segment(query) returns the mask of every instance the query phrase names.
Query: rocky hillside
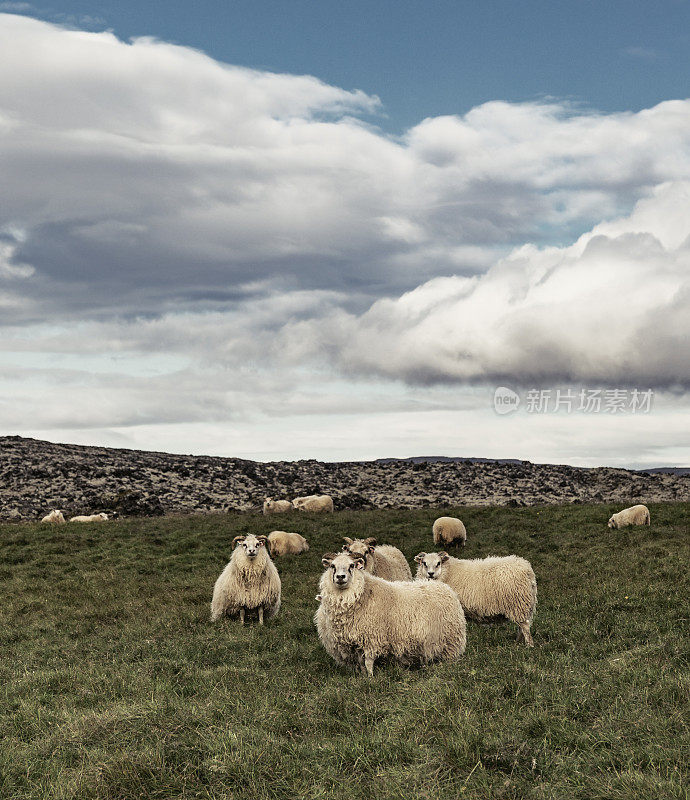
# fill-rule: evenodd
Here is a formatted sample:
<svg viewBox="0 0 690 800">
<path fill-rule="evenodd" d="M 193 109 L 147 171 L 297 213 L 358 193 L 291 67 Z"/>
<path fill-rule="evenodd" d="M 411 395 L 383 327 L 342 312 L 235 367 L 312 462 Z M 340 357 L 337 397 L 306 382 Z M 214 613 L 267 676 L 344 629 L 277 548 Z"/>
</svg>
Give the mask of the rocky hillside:
<svg viewBox="0 0 690 800">
<path fill-rule="evenodd" d="M 453 505 L 525 505 L 573 502 L 614 502 L 625 506 L 640 502 L 688 500 L 690 496 L 690 475 L 642 473 L 610 468 L 584 469 L 561 465 L 541 465 L 528 462 L 446 461 L 395 461 L 326 463 L 311 461 L 261 463 L 233 458 L 187 456 L 130 450 L 58 444 L 13 436 L 0 438 L 0 520 L 34 520 L 54 507 L 71 514 L 104 511 L 124 516 L 143 516 L 259 509 L 264 497 L 286 498 L 315 493 L 329 493 L 335 498 L 337 508 L 419 507 Z"/>
</svg>

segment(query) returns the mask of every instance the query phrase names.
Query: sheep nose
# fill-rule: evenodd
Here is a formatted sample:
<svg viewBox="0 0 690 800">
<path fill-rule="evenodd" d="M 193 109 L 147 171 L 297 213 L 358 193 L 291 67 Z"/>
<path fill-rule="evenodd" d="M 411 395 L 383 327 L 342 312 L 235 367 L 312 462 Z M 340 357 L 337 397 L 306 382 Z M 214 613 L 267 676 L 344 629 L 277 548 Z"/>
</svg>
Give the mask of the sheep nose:
<svg viewBox="0 0 690 800">
<path fill-rule="evenodd" d="M 432 578 L 435 576 L 435 573 L 430 571 L 429 573 L 428 571 L 428 575 L 431 579 Z"/>
<path fill-rule="evenodd" d="M 345 579 L 345 576 L 343 575 L 336 575 L 335 578 L 336 582 L 339 583 L 343 583 Z"/>
</svg>

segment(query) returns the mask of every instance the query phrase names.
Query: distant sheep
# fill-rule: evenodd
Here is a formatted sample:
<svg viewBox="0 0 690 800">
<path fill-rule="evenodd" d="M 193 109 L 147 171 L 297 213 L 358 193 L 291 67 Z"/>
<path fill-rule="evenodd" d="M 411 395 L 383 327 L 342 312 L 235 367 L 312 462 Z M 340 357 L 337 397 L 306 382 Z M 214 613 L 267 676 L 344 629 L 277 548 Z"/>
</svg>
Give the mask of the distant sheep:
<svg viewBox="0 0 690 800">
<path fill-rule="evenodd" d="M 608 527 L 617 529 L 632 525 L 650 525 L 650 513 L 648 509 L 645 505 L 639 504 L 621 511 L 612 515 L 608 522 Z"/>
<path fill-rule="evenodd" d="M 468 560 L 452 558 L 446 552 L 428 553 L 421 552 L 414 558 L 418 565 L 416 580 L 421 581 L 428 579 L 448 584 L 457 594 L 467 617 L 479 621 L 495 621 L 504 617 L 516 623 L 519 628 L 518 641 L 524 641 L 525 645 L 532 647 L 533 641 L 530 630 L 537 603 L 537 588 L 535 575 L 529 562 L 515 555 Z"/>
<path fill-rule="evenodd" d="M 263 514 L 265 515 L 281 513 L 285 513 L 293 510 L 293 504 L 288 500 L 274 500 L 270 498 L 265 498 L 263 505 Z"/>
<path fill-rule="evenodd" d="M 309 550 L 309 546 L 306 539 L 298 533 L 282 531 L 272 531 L 268 536 L 268 541 L 271 557 L 283 556 L 290 554 L 298 554 Z"/>
<path fill-rule="evenodd" d="M 377 545 L 377 541 L 373 536 L 366 539 L 353 539 L 349 537 L 344 537 L 345 544 L 342 549 L 352 555 L 361 557 L 364 561 L 366 572 L 389 581 L 412 581 L 412 575 L 409 565 L 403 553 L 396 547 L 389 545 Z"/>
<path fill-rule="evenodd" d="M 358 667 L 372 677 L 376 659 L 388 656 L 403 664 L 418 663 L 455 659 L 463 654 L 466 646 L 466 629 L 464 613 L 456 595 L 447 585 L 433 582 L 389 582 L 365 572 L 363 559 L 344 553 L 323 555 L 322 563 L 326 570 L 321 577 L 317 599 L 320 603 L 314 619 L 320 640 L 327 652 L 341 665 Z"/>
<path fill-rule="evenodd" d="M 292 502 L 294 508 L 301 511 L 312 512 L 334 512 L 333 498 L 328 495 L 311 495 L 311 496 L 295 498 Z"/>
<path fill-rule="evenodd" d="M 93 522 L 104 522 L 108 520 L 108 515 L 102 512 L 101 513 L 90 515 L 81 515 L 70 518 L 70 522 L 86 523 Z"/>
<path fill-rule="evenodd" d="M 467 536 L 466 529 L 462 521 L 458 518 L 446 517 L 439 517 L 433 524 L 432 530 L 433 536 L 433 541 L 435 545 L 447 546 L 455 544 L 465 546 Z"/>
<path fill-rule="evenodd" d="M 65 524 L 66 522 L 62 511 L 58 510 L 53 510 L 41 519 L 41 523 Z"/>
<path fill-rule="evenodd" d="M 250 534 L 246 536 L 237 536 L 233 541 L 234 548 L 230 561 L 215 582 L 211 607 L 211 621 L 216 621 L 224 615 L 238 617 L 242 625 L 245 621 L 245 615 L 256 612 L 260 624 L 278 614 L 281 602 L 281 582 L 278 572 L 267 551 L 267 537 Z"/>
</svg>

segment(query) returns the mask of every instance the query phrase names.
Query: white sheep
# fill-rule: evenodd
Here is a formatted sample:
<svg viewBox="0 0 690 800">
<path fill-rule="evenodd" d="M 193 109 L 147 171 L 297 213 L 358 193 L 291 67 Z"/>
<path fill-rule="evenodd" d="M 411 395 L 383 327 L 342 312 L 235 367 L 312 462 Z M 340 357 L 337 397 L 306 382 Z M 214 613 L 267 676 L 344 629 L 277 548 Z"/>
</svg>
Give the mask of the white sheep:
<svg viewBox="0 0 690 800">
<path fill-rule="evenodd" d="M 41 523 L 65 524 L 66 522 L 62 511 L 58 510 L 53 510 L 41 519 Z"/>
<path fill-rule="evenodd" d="M 515 555 L 477 559 L 455 559 L 443 551 L 436 553 L 420 553 L 414 558 L 418 565 L 416 580 L 421 581 L 428 579 L 448 584 L 456 593 L 467 617 L 478 621 L 491 622 L 505 617 L 519 625 L 518 642 L 523 641 L 529 647 L 534 646 L 530 630 L 537 603 L 537 587 L 535 575 L 529 562 Z"/>
<path fill-rule="evenodd" d="M 455 544 L 465 546 L 467 535 L 465 526 L 461 520 L 457 518 L 447 517 L 439 517 L 433 524 L 432 530 L 433 536 L 433 541 L 435 545 L 443 545 L 447 546 Z"/>
<path fill-rule="evenodd" d="M 321 560 L 325 570 L 319 584 L 319 606 L 314 618 L 320 640 L 325 649 L 339 664 L 358 667 L 372 677 L 375 660 L 389 656 L 404 664 L 454 659 L 465 653 L 466 629 L 464 613 L 456 595 L 448 586 L 434 582 L 389 582 L 365 572 L 363 559 L 344 553 L 325 554 Z"/>
<path fill-rule="evenodd" d="M 623 510 L 612 515 L 608 522 L 608 527 L 617 529 L 632 525 L 650 525 L 650 513 L 648 509 L 645 505 L 639 504 Z"/>
<path fill-rule="evenodd" d="M 93 522 L 104 522 L 108 520 L 108 515 L 102 511 L 101 513 L 90 515 L 81 515 L 75 516 L 70 518 L 70 522 L 86 523 Z"/>
<path fill-rule="evenodd" d="M 215 621 L 225 614 L 239 617 L 240 623 L 244 624 L 246 614 L 257 612 L 259 624 L 263 624 L 264 619 L 269 620 L 278 613 L 281 602 L 281 582 L 278 572 L 267 551 L 267 537 L 250 535 L 235 537 L 233 541 L 234 549 L 229 562 L 215 582 L 211 607 L 211 621 Z"/>
<path fill-rule="evenodd" d="M 313 495 L 309 496 L 296 498 L 291 502 L 294 508 L 301 511 L 314 512 L 334 512 L 334 506 L 332 497 L 328 495 Z"/>
<path fill-rule="evenodd" d="M 263 514 L 265 515 L 281 513 L 285 513 L 293 510 L 293 504 L 288 500 L 274 500 L 267 497 L 263 504 Z"/>
<path fill-rule="evenodd" d="M 408 563 L 403 553 L 396 547 L 389 545 L 377 545 L 377 541 L 373 536 L 366 539 L 353 539 L 349 537 L 344 537 L 345 544 L 342 549 L 354 556 L 359 556 L 364 560 L 366 572 L 389 581 L 412 581 L 412 574 Z"/>
<path fill-rule="evenodd" d="M 291 554 L 298 554 L 309 550 L 309 546 L 307 540 L 301 535 L 297 533 L 276 530 L 271 532 L 267 537 L 271 556 L 273 557 Z"/>
</svg>

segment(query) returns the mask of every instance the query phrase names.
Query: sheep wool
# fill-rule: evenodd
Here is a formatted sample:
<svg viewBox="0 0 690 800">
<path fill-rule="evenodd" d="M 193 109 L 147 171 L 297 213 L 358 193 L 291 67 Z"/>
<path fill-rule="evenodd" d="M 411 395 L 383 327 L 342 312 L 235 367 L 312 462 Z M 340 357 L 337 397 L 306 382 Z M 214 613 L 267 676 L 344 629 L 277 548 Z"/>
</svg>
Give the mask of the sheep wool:
<svg viewBox="0 0 690 800">
<path fill-rule="evenodd" d="M 274 500 L 270 498 L 265 498 L 263 505 L 263 514 L 265 515 L 281 513 L 285 513 L 293 510 L 293 504 L 288 500 Z"/>
<path fill-rule="evenodd" d="M 308 512 L 334 512 L 334 506 L 332 497 L 328 495 L 311 495 L 311 496 L 295 498 L 292 502 L 293 507 L 298 510 Z"/>
<path fill-rule="evenodd" d="M 477 559 L 455 559 L 443 551 L 438 553 L 420 553 L 414 558 L 418 564 L 416 581 L 432 580 L 446 583 L 455 591 L 467 617 L 479 621 L 495 621 L 506 617 L 519 626 L 518 640 L 531 647 L 533 642 L 530 630 L 537 603 L 537 587 L 535 575 L 529 562 L 515 555 Z"/>
<path fill-rule="evenodd" d="M 648 509 L 645 505 L 639 504 L 616 513 L 611 516 L 608 522 L 608 528 L 617 529 L 632 525 L 650 525 L 650 513 Z"/>
<path fill-rule="evenodd" d="M 446 584 L 435 582 L 389 582 L 365 572 L 363 560 L 344 552 L 339 554 L 325 554 L 322 560 L 325 570 L 321 578 L 317 597 L 320 603 L 314 619 L 321 643 L 334 660 L 341 665 L 358 668 L 372 677 L 375 660 L 390 656 L 404 665 L 455 659 L 463 654 L 466 646 L 466 628 L 463 610 L 454 592 Z"/>
<path fill-rule="evenodd" d="M 265 536 L 250 535 L 235 537 L 233 543 L 234 549 L 230 560 L 216 581 L 214 587 L 211 608 L 211 620 L 216 621 L 224 615 L 238 618 L 243 625 L 247 615 L 256 613 L 260 624 L 278 614 L 281 602 L 281 582 L 278 572 L 267 551 Z"/>
<path fill-rule="evenodd" d="M 377 545 L 377 540 L 373 537 L 353 540 L 349 537 L 344 537 L 345 544 L 342 549 L 354 556 L 363 558 L 365 564 L 365 568 L 368 573 L 389 581 L 412 581 L 412 576 L 409 565 L 403 553 L 396 547 L 389 545 Z"/>
<path fill-rule="evenodd" d="M 452 545 L 452 544 L 465 546 L 467 535 L 465 526 L 461 520 L 457 518 L 447 517 L 441 517 L 435 520 L 432 527 L 433 541 L 435 545 Z"/>
<path fill-rule="evenodd" d="M 299 554 L 309 550 L 309 546 L 307 541 L 304 537 L 297 533 L 276 530 L 271 532 L 267 537 L 271 556 L 273 557 L 282 556 L 290 554 Z"/>
<path fill-rule="evenodd" d="M 63 524 L 67 523 L 61 510 L 53 510 L 41 519 L 41 523 Z"/>
</svg>

